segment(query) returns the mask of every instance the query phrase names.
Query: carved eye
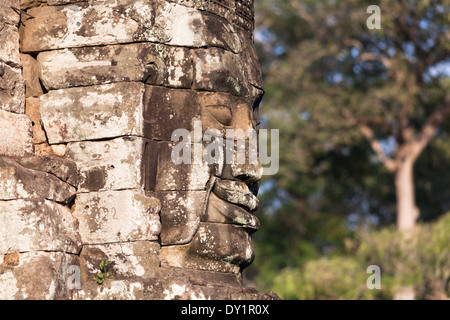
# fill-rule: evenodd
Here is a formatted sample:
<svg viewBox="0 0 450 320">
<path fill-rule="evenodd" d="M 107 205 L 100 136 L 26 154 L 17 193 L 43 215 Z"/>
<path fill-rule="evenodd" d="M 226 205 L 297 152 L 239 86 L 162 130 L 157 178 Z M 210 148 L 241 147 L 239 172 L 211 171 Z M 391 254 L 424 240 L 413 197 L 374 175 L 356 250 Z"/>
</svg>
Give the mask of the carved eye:
<svg viewBox="0 0 450 320">
<path fill-rule="evenodd" d="M 208 106 L 208 110 L 213 117 L 220 123 L 225 126 L 230 126 L 232 122 L 232 115 L 231 111 L 228 107 L 219 105 L 215 105 L 217 106 Z"/>
</svg>

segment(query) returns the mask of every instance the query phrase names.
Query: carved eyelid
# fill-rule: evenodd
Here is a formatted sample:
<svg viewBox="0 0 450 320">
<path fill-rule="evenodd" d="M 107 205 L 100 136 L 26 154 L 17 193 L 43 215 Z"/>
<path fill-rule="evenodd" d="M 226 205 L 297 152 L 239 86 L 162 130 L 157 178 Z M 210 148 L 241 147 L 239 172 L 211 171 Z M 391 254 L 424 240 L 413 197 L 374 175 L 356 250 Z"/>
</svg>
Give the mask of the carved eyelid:
<svg viewBox="0 0 450 320">
<path fill-rule="evenodd" d="M 230 108 L 224 105 L 209 105 L 211 106 L 207 106 L 207 109 L 214 118 L 220 123 L 225 126 L 227 126 L 231 125 L 232 119 L 232 113 Z"/>
</svg>

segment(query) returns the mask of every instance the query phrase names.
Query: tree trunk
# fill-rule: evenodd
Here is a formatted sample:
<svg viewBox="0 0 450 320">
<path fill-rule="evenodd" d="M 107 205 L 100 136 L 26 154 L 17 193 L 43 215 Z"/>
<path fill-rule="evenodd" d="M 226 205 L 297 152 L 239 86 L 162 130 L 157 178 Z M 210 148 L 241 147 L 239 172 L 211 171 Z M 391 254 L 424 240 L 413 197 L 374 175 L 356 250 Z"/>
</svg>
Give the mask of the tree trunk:
<svg viewBox="0 0 450 320">
<path fill-rule="evenodd" d="M 395 175 L 395 181 L 397 201 L 397 226 L 400 231 L 407 231 L 413 228 L 419 215 L 419 211 L 416 205 L 415 200 L 414 180 L 413 173 L 414 159 L 407 159 L 399 163 Z"/>
<path fill-rule="evenodd" d="M 399 161 L 395 175 L 395 181 L 397 201 L 397 228 L 402 232 L 404 237 L 403 240 L 407 240 L 411 237 L 411 232 L 415 225 L 417 219 L 420 214 L 415 202 L 415 194 L 413 170 L 415 160 L 414 157 L 406 157 L 404 161 Z M 394 294 L 394 300 L 415 300 L 415 292 L 413 286 L 404 287 L 398 288 Z M 402 247 L 408 245 L 408 241 L 402 241 Z M 402 270 L 398 268 L 397 272 L 402 272 Z"/>
</svg>

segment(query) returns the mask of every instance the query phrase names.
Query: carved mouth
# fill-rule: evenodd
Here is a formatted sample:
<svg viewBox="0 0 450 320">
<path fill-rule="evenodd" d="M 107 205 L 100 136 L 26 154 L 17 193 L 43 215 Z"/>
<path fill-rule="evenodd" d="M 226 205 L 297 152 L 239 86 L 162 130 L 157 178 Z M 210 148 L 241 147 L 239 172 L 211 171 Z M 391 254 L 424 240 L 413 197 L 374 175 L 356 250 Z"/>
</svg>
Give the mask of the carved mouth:
<svg viewBox="0 0 450 320">
<path fill-rule="evenodd" d="M 259 230 L 260 223 L 256 216 L 249 212 L 257 209 L 259 201 L 250 191 L 245 183 L 234 181 L 217 179 L 211 194 L 210 195 L 207 213 L 208 215 L 208 221 L 231 224 L 254 230 Z"/>
<path fill-rule="evenodd" d="M 241 206 L 245 208 L 250 212 L 255 211 L 258 207 L 259 201 L 255 195 L 253 194 L 245 183 L 236 181 L 228 180 L 217 179 L 217 180 L 213 188 L 213 193 L 222 199 L 228 202 Z"/>
</svg>

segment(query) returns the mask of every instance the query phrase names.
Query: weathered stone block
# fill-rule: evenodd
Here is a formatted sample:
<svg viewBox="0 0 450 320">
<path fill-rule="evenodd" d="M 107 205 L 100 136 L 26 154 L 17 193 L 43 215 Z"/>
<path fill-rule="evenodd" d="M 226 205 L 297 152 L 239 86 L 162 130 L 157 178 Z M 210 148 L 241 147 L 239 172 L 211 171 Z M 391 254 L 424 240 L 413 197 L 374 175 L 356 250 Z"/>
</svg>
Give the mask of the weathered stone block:
<svg viewBox="0 0 450 320">
<path fill-rule="evenodd" d="M 113 191 L 82 193 L 78 194 L 76 199 L 75 206 L 74 215 L 79 221 L 79 226 L 81 236 L 84 244 L 102 244 L 115 243 L 123 241 L 133 241 L 144 240 L 153 241 L 157 240 L 161 229 L 161 225 L 158 213 L 160 209 L 160 203 L 157 199 L 144 196 L 141 191 L 135 190 L 123 190 L 121 191 Z"/>
<path fill-rule="evenodd" d="M 65 159 L 60 157 L 48 156 L 32 156 L 28 157 L 22 157 L 14 160 L 18 163 L 23 167 L 39 171 L 48 173 L 69 184 L 72 186 L 77 186 L 78 176 L 76 163 L 69 159 Z"/>
<path fill-rule="evenodd" d="M 63 88 L 128 81 L 138 81 L 142 80 L 144 72 L 144 65 L 138 59 L 138 49 L 136 44 L 129 45 L 119 45 L 100 47 L 94 47 L 76 48 L 43 52 L 38 55 L 38 60 L 41 66 L 41 79 L 46 89 L 51 90 Z"/>
<path fill-rule="evenodd" d="M 178 129 L 185 129 L 191 132 L 194 128 L 194 120 L 200 120 L 201 107 L 198 100 L 198 93 L 192 90 L 169 89 L 164 87 L 146 86 L 144 101 L 145 109 L 144 113 L 145 125 L 144 133 L 146 138 L 160 140 L 171 141 L 173 132 Z"/>
<path fill-rule="evenodd" d="M 178 164 L 173 161 L 178 155 L 174 149 L 178 142 L 150 141 L 148 151 L 144 154 L 145 161 L 144 165 L 147 168 L 145 176 L 146 182 L 146 189 L 153 191 L 201 191 L 206 189 L 211 176 L 215 173 L 217 169 L 215 165 L 211 165 L 201 160 L 197 162 L 193 155 L 196 147 L 202 147 L 202 144 L 189 144 L 188 147 L 191 152 L 191 164 L 187 163 Z"/>
<path fill-rule="evenodd" d="M 153 194 L 156 197 L 161 201 L 161 220 L 162 228 L 160 237 L 162 245 L 179 244 L 189 243 L 192 239 L 198 228 L 201 214 L 205 209 L 207 198 L 207 192 L 203 191 L 160 191 Z"/>
<path fill-rule="evenodd" d="M 65 144 L 61 144 L 51 145 L 51 146 L 46 142 L 38 144 L 35 145 L 35 155 L 38 156 L 53 156 L 64 157 L 66 152 L 67 148 Z"/>
<path fill-rule="evenodd" d="M 234 52 L 239 52 L 241 48 L 240 38 L 236 35 L 235 30 L 231 23 L 214 15 L 195 9 L 172 3 L 165 2 L 161 2 L 161 5 L 156 12 L 156 20 L 154 28 L 160 42 L 164 42 L 171 45 L 193 47 L 221 47 Z"/>
<path fill-rule="evenodd" d="M 0 24 L 4 23 L 9 25 L 18 26 L 20 17 L 20 15 L 13 9 L 11 7 L 19 8 L 22 0 L 3 0 L 0 4 Z"/>
<path fill-rule="evenodd" d="M 97 4 L 77 3 L 64 6 L 52 6 L 32 8 L 28 12 L 36 18 L 29 20 L 25 26 L 21 27 L 22 37 L 21 47 L 23 52 L 35 52 L 53 49 L 99 45 L 116 43 L 133 42 L 147 29 L 151 29 L 154 16 L 152 2 L 142 1 L 118 0 L 120 1 L 103 1 Z"/>
<path fill-rule="evenodd" d="M 242 31 L 245 35 L 245 37 L 251 38 L 253 37 L 254 21 L 254 8 L 253 10 L 254 1 L 250 0 L 209 0 L 205 1 L 193 0 L 165 0 L 168 2 L 176 3 L 210 13 L 214 15 L 222 18 L 233 25 L 237 31 Z"/>
<path fill-rule="evenodd" d="M 25 10 L 32 7 L 36 7 L 40 5 L 41 4 L 46 2 L 46 0 L 20 0 L 20 8 L 23 10 Z"/>
<path fill-rule="evenodd" d="M 170 47 L 148 43 L 137 43 L 133 44 L 78 48 L 41 52 L 38 57 L 41 67 L 41 78 L 45 87 L 49 90 L 71 87 L 101 84 L 125 81 L 138 81 L 165 86 L 187 88 L 191 86 L 193 74 L 192 58 L 188 49 L 184 48 Z"/>
<path fill-rule="evenodd" d="M 208 298 L 203 289 L 203 287 L 193 285 L 188 279 L 176 278 L 174 279 L 164 279 L 161 284 L 163 290 L 162 294 L 159 299 L 164 300 L 207 300 Z"/>
<path fill-rule="evenodd" d="M 137 189 L 141 187 L 143 179 L 142 174 L 142 167 L 144 143 L 143 138 L 133 137 L 127 137 L 104 141 L 88 141 L 72 143 L 68 144 L 67 156 L 76 162 L 79 170 L 79 192 L 86 192 L 104 190 Z"/>
<path fill-rule="evenodd" d="M 35 147 L 35 155 L 38 156 L 53 156 L 55 155 L 51 146 L 46 143 L 42 143 L 40 144 L 36 144 Z"/>
<path fill-rule="evenodd" d="M 52 6 L 53 5 L 57 5 L 68 4 L 80 2 L 86 2 L 86 0 L 46 0 L 46 1 L 48 5 Z"/>
<path fill-rule="evenodd" d="M 112 280 L 106 281 L 101 285 L 99 285 L 93 280 L 83 284 L 82 289 L 74 291 L 73 296 L 73 300 L 144 300 L 144 291 L 146 292 L 151 291 L 152 288 L 145 285 L 141 279 L 134 279 L 132 280 Z"/>
<path fill-rule="evenodd" d="M 29 116 L 31 121 L 32 121 L 33 141 L 34 144 L 37 144 L 46 142 L 46 135 L 41 125 L 40 108 L 40 102 L 39 98 L 34 97 L 26 98 L 26 109 L 25 113 Z"/>
<path fill-rule="evenodd" d="M 20 114 L 16 114 L 1 110 L 0 111 L 0 155 L 19 157 L 33 154 L 33 142 L 32 125 L 29 116 Z"/>
<path fill-rule="evenodd" d="M 17 113 L 25 113 L 25 83 L 20 69 L 12 67 L 0 61 L 0 109 Z"/>
<path fill-rule="evenodd" d="M 26 97 L 37 97 L 43 94 L 43 91 L 39 81 L 40 67 L 38 62 L 31 56 L 27 54 L 21 54 L 20 57 L 23 67 L 23 76 L 25 81 L 26 89 Z"/>
<path fill-rule="evenodd" d="M 13 252 L 0 258 L 0 300 L 37 300 L 70 299 L 73 293 L 67 284 L 69 279 L 69 266 L 78 266 L 78 256 L 59 252 L 44 252 L 41 251 L 21 253 Z"/>
<path fill-rule="evenodd" d="M 54 144 L 68 142 L 100 139 L 124 136 L 143 136 L 143 127 L 142 123 L 143 107 L 142 99 L 144 92 L 144 83 L 117 83 L 99 86 L 63 89 L 49 92 L 41 97 L 41 118 L 50 144 Z"/>
<path fill-rule="evenodd" d="M 175 300 L 179 299 L 190 300 L 241 300 L 259 300 L 280 299 L 272 292 L 258 293 L 254 288 L 244 288 L 236 275 L 223 273 L 169 268 L 152 268 L 148 278 L 137 276 L 123 279 L 118 276 L 106 281 L 99 286 L 93 278 L 97 275 L 100 259 L 105 259 L 104 252 L 94 249 L 89 251 L 89 257 L 82 253 L 80 257 L 62 253 L 37 252 L 21 253 L 13 252 L 4 256 L 0 255 L 0 299 L 38 299 L 111 300 Z M 81 266 L 81 289 L 68 287 L 72 273 L 77 266 Z M 95 273 L 85 273 L 86 270 L 91 272 L 95 270 Z"/>
<path fill-rule="evenodd" d="M 0 61 L 8 64 L 16 68 L 20 68 L 21 64 L 19 52 L 19 32 L 16 26 L 12 26 L 7 24 L 0 27 L 0 42 L 2 45 L 0 52 Z"/>
<path fill-rule="evenodd" d="M 263 88 L 262 79 L 262 74 L 260 65 L 258 62 L 258 58 L 255 47 L 253 41 L 250 37 L 246 37 L 244 31 L 240 30 L 240 38 L 242 42 L 242 49 L 239 54 L 243 69 L 245 73 L 246 79 L 250 84 L 258 88 Z"/>
<path fill-rule="evenodd" d="M 165 68 L 167 71 L 167 77 L 163 78 L 162 85 L 170 87 L 183 88 L 190 88 L 192 84 L 193 78 L 193 67 L 192 58 L 190 50 L 185 48 L 171 47 L 165 47 L 162 53 L 164 61 L 167 61 Z M 157 66 L 159 75 L 160 71 L 161 67 Z"/>
<path fill-rule="evenodd" d="M 189 299 L 193 300 L 198 299 L 207 299 L 201 287 L 195 286 L 190 282 L 188 276 L 174 278 L 173 272 L 162 273 L 155 270 L 155 276 L 151 278 L 145 278 L 135 277 L 131 279 L 116 279 L 105 281 L 102 285 L 98 285 L 95 281 L 90 281 L 82 283 L 82 290 L 74 291 L 73 300 L 154 300 Z"/>
<path fill-rule="evenodd" d="M 174 156 L 173 154 L 175 143 L 167 143 L 163 142 L 159 144 L 160 148 L 158 150 L 158 162 L 157 167 L 155 191 L 202 191 L 206 190 L 211 177 L 214 173 L 216 169 L 216 165 L 210 165 L 201 159 L 197 162 L 194 153 L 196 147 L 201 147 L 201 144 L 190 144 L 192 159 L 192 163 L 184 164 L 175 164 L 173 160 Z"/>
<path fill-rule="evenodd" d="M 193 55 L 195 68 L 194 83 L 194 88 L 203 90 L 225 92 L 240 96 L 244 95 L 248 95 L 248 84 L 245 79 L 243 63 L 239 58 L 239 55 L 233 53 L 219 48 L 209 48 L 207 49 L 199 49 L 195 50 Z"/>
<path fill-rule="evenodd" d="M 131 279 L 138 277 L 142 279 L 152 276 L 152 270 L 160 266 L 159 256 L 160 246 L 157 241 L 136 241 L 132 242 L 128 242 L 100 245 L 85 245 L 80 255 L 81 271 L 81 281 L 85 283 L 92 280 L 100 270 L 100 262 L 108 260 L 107 271 L 108 275 L 117 280 Z"/>
<path fill-rule="evenodd" d="M 67 149 L 65 144 L 58 144 L 56 145 L 52 145 L 51 147 L 53 154 L 57 156 L 64 157 Z"/>
<path fill-rule="evenodd" d="M 70 212 L 68 208 L 51 201 L 45 200 L 21 200 L 0 201 L 0 254 L 7 254 L 11 249 L 19 252 L 36 251 L 57 251 L 78 254 L 81 248 L 81 240 L 77 230 L 77 223 Z"/>
<path fill-rule="evenodd" d="M 76 191 L 74 187 L 64 182 L 51 174 L 23 167 L 13 160 L 5 157 L 0 157 L 0 200 L 27 199 L 46 199 L 63 203 L 69 203 L 75 195 Z"/>
<path fill-rule="evenodd" d="M 26 25 L 21 27 L 22 37 L 21 48 L 23 52 L 36 52 L 57 49 L 76 47 L 147 41 L 163 43 L 175 46 L 200 47 L 215 46 L 238 52 L 241 47 L 240 41 L 232 25 L 224 20 L 214 15 L 205 13 L 197 9 L 163 1 L 151 2 L 140 0 L 120 0 L 116 1 L 104 1 L 93 4 L 79 3 L 63 6 L 52 6 L 32 8 L 28 12 L 36 18 L 28 20 Z"/>
</svg>

